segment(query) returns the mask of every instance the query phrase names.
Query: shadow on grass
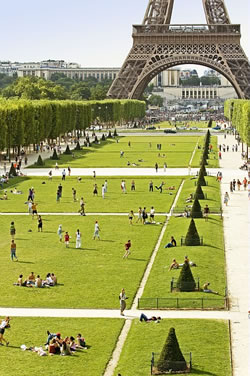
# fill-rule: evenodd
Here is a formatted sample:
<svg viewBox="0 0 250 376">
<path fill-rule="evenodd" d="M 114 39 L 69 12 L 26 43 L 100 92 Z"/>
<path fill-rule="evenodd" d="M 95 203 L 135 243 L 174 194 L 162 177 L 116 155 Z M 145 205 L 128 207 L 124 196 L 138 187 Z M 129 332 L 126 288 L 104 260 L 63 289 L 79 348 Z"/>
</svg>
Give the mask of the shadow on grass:
<svg viewBox="0 0 250 376">
<path fill-rule="evenodd" d="M 34 262 L 26 261 L 20 261 L 19 259 L 18 263 L 25 264 L 34 264 Z"/>
<path fill-rule="evenodd" d="M 193 367 L 191 373 L 197 375 L 201 375 L 216 376 L 220 376 L 216 373 L 217 374 L 208 371 L 204 371 L 194 368 Z"/>
<path fill-rule="evenodd" d="M 129 257 L 126 259 L 137 261 L 148 261 L 145 259 L 139 259 L 131 257 Z"/>
</svg>

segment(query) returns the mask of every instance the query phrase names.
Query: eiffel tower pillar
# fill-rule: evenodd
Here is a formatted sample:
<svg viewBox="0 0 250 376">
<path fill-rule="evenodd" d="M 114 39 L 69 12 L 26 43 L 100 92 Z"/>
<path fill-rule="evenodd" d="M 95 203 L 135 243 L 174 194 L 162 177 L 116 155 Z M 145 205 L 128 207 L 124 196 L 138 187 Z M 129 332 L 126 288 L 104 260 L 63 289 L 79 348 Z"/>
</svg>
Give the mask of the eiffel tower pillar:
<svg viewBox="0 0 250 376">
<path fill-rule="evenodd" d="M 231 24 L 225 5 L 223 0 L 203 0 L 203 3 L 207 21 L 206 25 L 192 25 L 188 24 L 174 25 L 170 24 L 174 0 L 149 0 L 149 2 L 142 25 L 133 25 L 133 46 L 118 75 L 108 92 L 108 96 L 112 98 L 140 98 L 149 82 L 159 73 L 177 65 L 188 64 L 199 64 L 214 69 L 226 77 L 231 83 L 235 89 L 239 98 L 250 99 L 250 64 L 240 44 L 241 35 L 240 26 Z"/>
</svg>

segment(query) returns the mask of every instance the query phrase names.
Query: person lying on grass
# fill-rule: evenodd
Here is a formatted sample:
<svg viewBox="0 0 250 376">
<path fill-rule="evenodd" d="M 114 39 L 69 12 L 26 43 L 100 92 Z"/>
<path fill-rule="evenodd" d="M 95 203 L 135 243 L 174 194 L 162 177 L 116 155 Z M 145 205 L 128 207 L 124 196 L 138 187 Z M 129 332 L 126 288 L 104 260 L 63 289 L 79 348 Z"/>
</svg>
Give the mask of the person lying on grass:
<svg viewBox="0 0 250 376">
<path fill-rule="evenodd" d="M 162 321 L 161 317 L 157 317 L 153 316 L 150 318 L 148 318 L 143 312 L 140 317 L 140 322 L 146 321 L 144 322 L 150 322 L 152 321 L 156 323 L 160 323 L 161 319 Z"/>
</svg>

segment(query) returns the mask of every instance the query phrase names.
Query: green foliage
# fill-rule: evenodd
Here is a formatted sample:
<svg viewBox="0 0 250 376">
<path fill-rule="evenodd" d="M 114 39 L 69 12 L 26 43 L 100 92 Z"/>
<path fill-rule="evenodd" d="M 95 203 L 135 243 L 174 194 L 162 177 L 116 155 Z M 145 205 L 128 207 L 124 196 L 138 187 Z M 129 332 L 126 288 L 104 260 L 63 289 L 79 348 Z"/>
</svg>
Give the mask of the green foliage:
<svg viewBox="0 0 250 376">
<path fill-rule="evenodd" d="M 203 169 L 200 169 L 199 174 L 198 180 L 197 183 L 197 187 L 198 185 L 202 186 L 206 186 L 206 182 L 204 176 Z M 203 165 L 205 165 L 204 163 Z"/>
<path fill-rule="evenodd" d="M 59 157 L 55 149 L 54 150 L 53 155 L 49 158 L 52 160 L 59 160 Z"/>
<path fill-rule="evenodd" d="M 162 372 L 166 372 L 171 370 L 174 371 L 182 371 L 186 370 L 187 366 L 179 345 L 174 328 L 170 328 L 169 333 L 159 358 L 157 365 L 157 369 Z"/>
<path fill-rule="evenodd" d="M 96 144 L 100 143 L 99 142 L 97 135 L 95 135 L 94 142 Z"/>
<path fill-rule="evenodd" d="M 193 204 L 191 212 L 191 217 L 194 218 L 202 218 L 203 216 L 201 208 L 201 206 L 198 199 L 196 198 L 198 197 L 196 197 Z"/>
<path fill-rule="evenodd" d="M 106 141 L 106 139 L 105 134 L 102 134 L 101 141 Z"/>
<path fill-rule="evenodd" d="M 164 101 L 162 97 L 158 95 L 151 95 L 148 100 L 148 104 L 152 106 L 161 107 L 163 106 L 163 101 Z"/>
<path fill-rule="evenodd" d="M 119 136 L 118 135 L 116 128 L 115 128 L 113 136 L 115 137 Z"/>
<path fill-rule="evenodd" d="M 17 173 L 13 163 L 12 162 L 9 172 L 9 176 L 15 177 L 16 175 L 17 177 Z"/>
<path fill-rule="evenodd" d="M 207 176 L 207 172 L 206 169 L 205 164 L 202 163 L 200 169 L 201 173 L 203 176 Z"/>
<path fill-rule="evenodd" d="M 188 261 L 185 261 L 179 275 L 179 277 L 177 281 L 177 288 L 182 292 L 190 292 L 195 290 L 196 285 L 190 266 Z"/>
<path fill-rule="evenodd" d="M 188 246 L 196 246 L 200 245 L 200 237 L 197 230 L 194 219 L 192 217 L 186 236 L 185 241 L 185 245 Z"/>
<path fill-rule="evenodd" d="M 225 116 L 229 119 L 238 132 L 243 142 L 245 142 L 249 147 L 250 143 L 250 100 L 227 100 L 225 103 L 224 112 Z"/>
<path fill-rule="evenodd" d="M 210 117 L 208 124 L 208 128 L 211 128 L 213 123 L 213 121 Z"/>
<path fill-rule="evenodd" d="M 200 185 L 197 185 L 196 191 L 194 197 L 198 199 L 199 200 L 204 200 L 205 198 L 203 191 Z"/>
<path fill-rule="evenodd" d="M 71 155 L 72 153 L 69 147 L 69 146 L 68 144 L 64 152 L 65 155 Z"/>
<path fill-rule="evenodd" d="M 112 135 L 110 130 L 107 136 L 107 138 L 112 138 Z"/>
<path fill-rule="evenodd" d="M 44 162 L 40 154 L 39 154 L 36 164 L 38 166 L 44 166 Z"/>
</svg>

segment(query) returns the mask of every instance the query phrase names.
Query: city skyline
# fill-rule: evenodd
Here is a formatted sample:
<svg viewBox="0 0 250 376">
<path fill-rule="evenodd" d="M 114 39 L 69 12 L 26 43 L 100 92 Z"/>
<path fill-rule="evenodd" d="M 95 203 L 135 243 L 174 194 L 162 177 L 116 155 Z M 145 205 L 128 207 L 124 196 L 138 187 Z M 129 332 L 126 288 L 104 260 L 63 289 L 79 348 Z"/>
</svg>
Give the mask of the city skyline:
<svg viewBox="0 0 250 376">
<path fill-rule="evenodd" d="M 83 67 L 121 67 L 132 45 L 132 24 L 141 24 L 149 0 L 127 0 L 125 4 L 116 0 L 107 0 L 103 2 L 96 0 L 89 2 L 77 0 L 72 0 L 70 4 L 65 1 L 54 0 L 53 3 L 47 0 L 43 0 L 43 6 L 34 7 L 34 3 L 29 0 L 20 1 L 12 0 L 11 7 L 7 2 L 1 5 L 3 17 L 0 27 L 1 35 L 5 37 L 1 47 L 0 60 L 5 60 L 26 62 L 50 59 L 70 61 L 79 63 Z M 242 27 L 242 34 L 241 45 L 249 58 L 250 48 L 247 38 L 250 33 L 249 18 L 249 5 L 247 0 L 225 0 L 232 23 L 240 23 Z M 202 4 L 202 0 L 192 0 L 183 4 L 183 0 L 175 0 L 175 4 L 171 23 L 206 23 Z M 199 73 L 207 68 L 198 68 Z M 182 70 L 191 66 L 182 66 Z"/>
</svg>

